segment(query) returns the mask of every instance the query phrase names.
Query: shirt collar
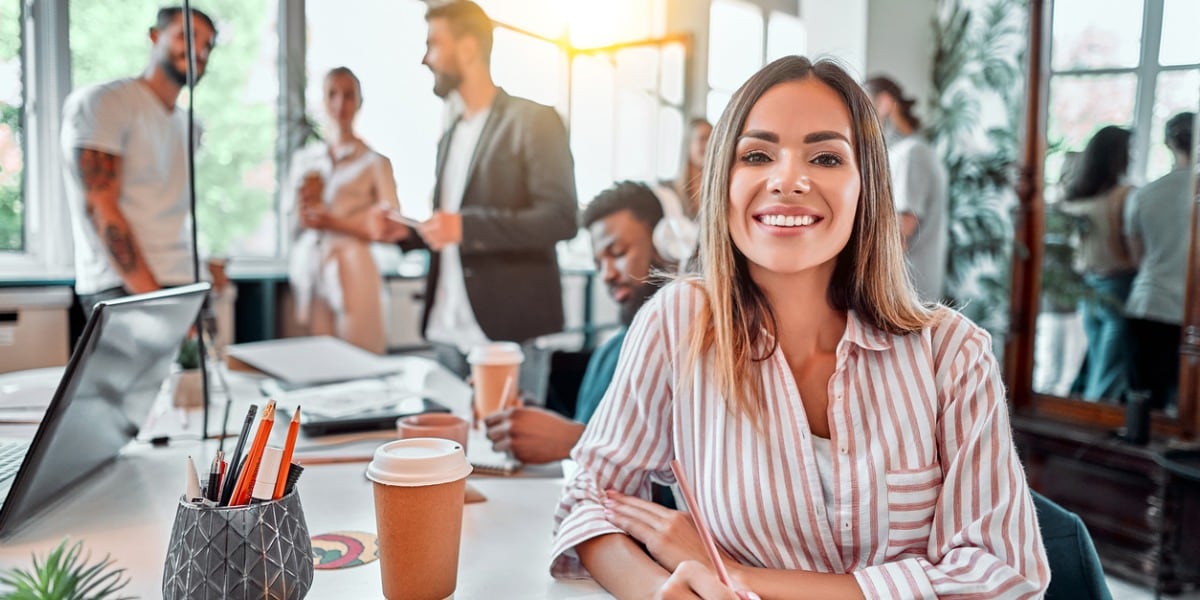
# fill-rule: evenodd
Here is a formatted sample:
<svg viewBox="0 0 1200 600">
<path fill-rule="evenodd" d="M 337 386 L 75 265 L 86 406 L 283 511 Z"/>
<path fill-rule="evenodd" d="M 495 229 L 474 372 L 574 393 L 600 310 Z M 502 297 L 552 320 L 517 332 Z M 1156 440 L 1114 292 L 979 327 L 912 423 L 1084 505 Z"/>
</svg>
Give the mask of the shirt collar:
<svg viewBox="0 0 1200 600">
<path fill-rule="evenodd" d="M 887 333 L 862 320 L 855 310 L 848 310 L 847 315 L 847 322 L 843 340 L 856 345 L 866 350 L 879 351 L 890 349 L 893 343 L 891 334 Z"/>
</svg>

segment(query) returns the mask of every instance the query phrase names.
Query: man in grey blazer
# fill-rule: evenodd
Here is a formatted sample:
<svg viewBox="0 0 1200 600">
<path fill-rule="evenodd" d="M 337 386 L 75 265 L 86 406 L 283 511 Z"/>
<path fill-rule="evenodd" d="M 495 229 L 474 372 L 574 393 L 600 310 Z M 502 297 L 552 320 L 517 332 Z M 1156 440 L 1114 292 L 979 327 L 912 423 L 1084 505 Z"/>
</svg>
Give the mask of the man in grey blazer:
<svg viewBox="0 0 1200 600">
<path fill-rule="evenodd" d="M 433 216 L 427 221 L 411 226 L 402 224 L 398 216 L 378 213 L 374 223 L 380 239 L 398 242 L 404 251 L 428 247 L 431 253 L 422 328 L 426 338 L 433 343 L 443 364 L 462 375 L 467 370 L 463 356 L 473 345 L 498 340 L 523 342 L 540 335 L 560 331 L 563 326 L 562 291 L 554 244 L 575 236 L 577 204 L 572 159 L 563 122 L 554 109 L 506 93 L 493 83 L 490 71 L 493 23 L 474 2 L 458 0 L 429 7 L 427 49 L 423 62 L 434 74 L 434 92 L 442 99 L 457 91 L 464 109 L 439 142 Z"/>
</svg>

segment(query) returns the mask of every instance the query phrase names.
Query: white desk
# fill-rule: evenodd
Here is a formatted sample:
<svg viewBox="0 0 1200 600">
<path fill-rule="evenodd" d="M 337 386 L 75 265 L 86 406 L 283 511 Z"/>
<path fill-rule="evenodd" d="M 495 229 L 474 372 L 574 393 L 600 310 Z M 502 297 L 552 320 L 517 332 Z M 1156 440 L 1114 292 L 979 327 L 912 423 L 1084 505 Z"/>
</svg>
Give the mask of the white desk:
<svg viewBox="0 0 1200 600">
<path fill-rule="evenodd" d="M 30 553 L 45 554 L 66 536 L 82 540 L 95 559 L 110 553 L 133 580 L 125 591 L 146 598 L 160 598 L 163 562 L 178 497 L 182 489 L 184 460 L 188 454 L 210 460 L 217 442 L 182 441 L 163 449 L 133 443 L 121 458 L 80 485 L 0 546 L 0 569 L 30 565 Z M 487 496 L 487 502 L 465 506 L 458 586 L 455 599 L 569 599 L 610 597 L 591 581 L 555 581 L 548 573 L 553 513 L 562 485 L 561 479 L 471 477 L 470 484 Z M 363 477 L 364 463 L 308 466 L 298 485 L 311 535 L 341 530 L 376 531 L 371 483 Z M 344 570 L 316 571 L 309 598 L 381 598 L 379 566 L 377 562 Z M 422 377 L 431 395 L 461 414 L 467 410 L 470 390 L 447 372 L 422 359 L 397 358 L 397 364 Z M 244 405 L 257 396 L 240 396 L 231 419 L 236 429 L 245 413 Z M 230 381 L 233 389 L 253 389 L 254 381 L 240 374 Z"/>
</svg>

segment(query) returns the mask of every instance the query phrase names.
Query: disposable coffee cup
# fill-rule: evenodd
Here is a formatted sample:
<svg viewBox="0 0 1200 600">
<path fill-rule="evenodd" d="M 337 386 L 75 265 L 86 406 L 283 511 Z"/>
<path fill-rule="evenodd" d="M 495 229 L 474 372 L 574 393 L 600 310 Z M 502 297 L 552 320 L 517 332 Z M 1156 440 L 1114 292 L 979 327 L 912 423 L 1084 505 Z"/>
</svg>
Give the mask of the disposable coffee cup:
<svg viewBox="0 0 1200 600">
<path fill-rule="evenodd" d="M 448 413 L 427 413 L 398 418 L 396 424 L 399 439 L 424 438 L 437 438 L 450 440 L 460 444 L 466 453 L 470 423 L 466 420 Z"/>
<path fill-rule="evenodd" d="M 475 407 L 477 417 L 483 418 L 500 411 L 509 406 L 515 406 L 518 395 L 518 380 L 519 370 L 524 358 L 520 345 L 512 342 L 494 342 L 474 347 L 468 355 L 467 360 L 471 367 L 474 384 Z"/>
<path fill-rule="evenodd" d="M 455 592 L 456 584 L 466 477 L 472 470 L 461 445 L 449 440 L 430 438 L 414 438 L 390 442 L 379 447 L 367 469 L 367 477 L 373 481 L 378 537 L 378 550 L 384 596 L 391 600 L 444 600 Z"/>
</svg>

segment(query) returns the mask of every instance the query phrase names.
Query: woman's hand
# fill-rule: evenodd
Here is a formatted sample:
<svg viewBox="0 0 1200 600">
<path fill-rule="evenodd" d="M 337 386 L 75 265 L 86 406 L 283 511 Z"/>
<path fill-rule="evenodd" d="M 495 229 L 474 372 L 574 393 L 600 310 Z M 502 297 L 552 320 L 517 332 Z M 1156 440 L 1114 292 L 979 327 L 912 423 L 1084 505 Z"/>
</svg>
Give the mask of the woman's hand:
<svg viewBox="0 0 1200 600">
<path fill-rule="evenodd" d="M 681 563 L 654 596 L 655 600 L 760 600 L 756 594 L 747 590 L 734 590 L 723 584 L 715 574 L 704 564 L 689 560 Z"/>
<path fill-rule="evenodd" d="M 318 204 L 310 204 L 302 207 L 299 217 L 301 226 L 308 229 L 318 229 L 316 230 L 328 229 L 332 218 L 328 210 L 324 205 Z"/>
<path fill-rule="evenodd" d="M 689 514 L 669 509 L 655 503 L 608 489 L 604 503 L 606 518 L 643 545 L 654 560 L 671 572 L 676 570 L 680 564 L 688 560 L 697 561 L 705 565 L 709 564 L 707 553 Z M 732 562 L 728 556 L 722 555 L 726 563 Z"/>
</svg>

